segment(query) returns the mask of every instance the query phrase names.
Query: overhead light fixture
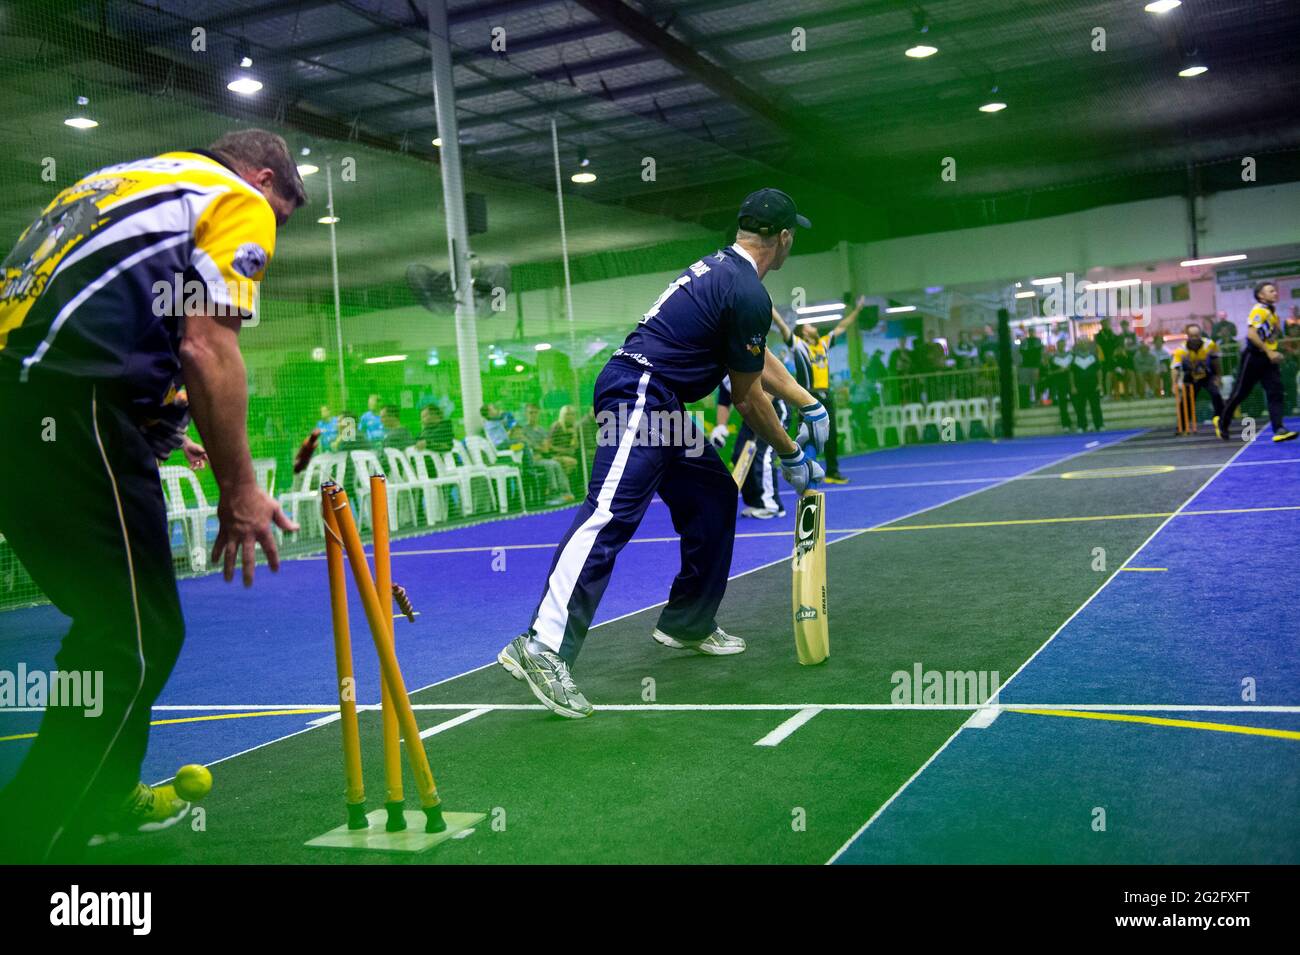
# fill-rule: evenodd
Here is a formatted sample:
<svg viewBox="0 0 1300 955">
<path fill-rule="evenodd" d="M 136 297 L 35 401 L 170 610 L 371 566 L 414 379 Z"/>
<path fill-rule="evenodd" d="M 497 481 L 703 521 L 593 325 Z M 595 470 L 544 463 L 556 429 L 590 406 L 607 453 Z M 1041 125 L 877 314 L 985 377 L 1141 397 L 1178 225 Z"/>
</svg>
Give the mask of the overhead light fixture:
<svg viewBox="0 0 1300 955">
<path fill-rule="evenodd" d="M 885 311 L 888 314 L 893 314 L 913 312 L 917 310 L 917 306 L 913 305 L 906 305 L 886 308 Z"/>
<path fill-rule="evenodd" d="M 933 55 L 939 51 L 936 47 L 923 44 L 918 44 L 905 50 L 905 55 L 911 58 L 925 58 Z"/>
<path fill-rule="evenodd" d="M 435 137 L 432 141 L 432 145 L 438 148 L 442 148 L 442 142 L 441 137 Z"/>
<path fill-rule="evenodd" d="M 401 362 L 406 360 L 408 356 L 404 354 L 396 354 L 392 355 L 387 355 L 368 358 L 364 360 L 364 364 L 379 364 Z"/>
<path fill-rule="evenodd" d="M 98 126 L 98 122 L 86 116 L 80 111 L 76 111 L 76 115 L 64 120 L 64 124 L 70 127 L 78 129 L 89 129 Z M 83 95 L 78 95 L 75 100 L 77 107 L 86 107 L 89 103 L 89 98 Z"/>
<path fill-rule="evenodd" d="M 839 322 L 842 318 L 842 313 L 836 313 L 800 318 L 794 323 L 798 325 L 817 324 L 825 322 Z"/>
<path fill-rule="evenodd" d="M 243 75 L 233 80 L 227 84 L 227 88 L 233 92 L 243 95 L 252 95 L 263 89 L 263 84 L 258 80 L 250 76 Z"/>
<path fill-rule="evenodd" d="M 327 215 L 321 217 L 316 220 L 319 224 L 323 224 L 330 225 L 338 223 L 340 221 L 339 217 L 332 215 Z"/>
<path fill-rule="evenodd" d="M 516 373 L 525 371 L 525 366 L 521 364 L 514 365 L 514 370 Z"/>
<path fill-rule="evenodd" d="M 1145 5 L 1144 10 L 1149 13 L 1158 14 L 1166 13 L 1180 6 L 1182 0 L 1154 0 Z"/>
<path fill-rule="evenodd" d="M 795 312 L 802 315 L 808 314 L 812 314 L 843 310 L 845 306 L 841 303 L 796 307 Z"/>
<path fill-rule="evenodd" d="M 984 104 L 979 107 L 979 111 L 987 113 L 995 113 L 1005 109 L 1007 106 L 1007 103 L 995 101 Z"/>
<path fill-rule="evenodd" d="M 1132 286 L 1141 284 L 1142 280 L 1134 278 L 1121 280 L 1081 283 L 1078 287 L 1083 290 L 1100 290 Z"/>
<path fill-rule="evenodd" d="M 1230 254 L 1226 255 L 1196 259 L 1191 259 L 1180 262 L 1180 267 L 1193 267 L 1218 264 L 1229 262 L 1246 260 L 1248 258 L 1247 254 Z"/>
<path fill-rule="evenodd" d="M 539 342 L 534 346 L 534 350 L 538 352 L 549 350 L 553 347 L 550 343 L 543 342 Z"/>
<path fill-rule="evenodd" d="M 1015 299 L 1023 299 L 1036 297 L 1037 293 L 1032 290 L 1027 290 L 1025 291 L 1020 291 L 1015 293 Z"/>
<path fill-rule="evenodd" d="M 583 171 L 574 174 L 570 177 L 572 182 L 580 184 L 584 184 L 594 182 L 597 178 L 596 174 L 589 171 Z"/>
<path fill-rule="evenodd" d="M 309 176 L 318 172 L 320 168 L 310 163 L 299 164 L 296 168 L 300 176 L 304 177 Z"/>
<path fill-rule="evenodd" d="M 1200 64 L 1194 64 L 1186 67 L 1178 72 L 1178 76 L 1188 78 L 1198 76 L 1208 71 L 1208 67 Z"/>
<path fill-rule="evenodd" d="M 1031 285 L 1040 286 L 1060 284 L 1063 282 L 1063 278 L 1059 276 L 1054 277 L 1031 279 L 1030 282 Z"/>
</svg>

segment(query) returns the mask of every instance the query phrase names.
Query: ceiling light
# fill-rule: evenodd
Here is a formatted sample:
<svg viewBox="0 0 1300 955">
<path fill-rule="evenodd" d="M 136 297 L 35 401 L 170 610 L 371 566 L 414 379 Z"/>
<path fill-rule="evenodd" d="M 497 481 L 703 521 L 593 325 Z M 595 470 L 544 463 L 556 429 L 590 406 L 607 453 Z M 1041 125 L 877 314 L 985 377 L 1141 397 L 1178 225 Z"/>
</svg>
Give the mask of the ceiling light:
<svg viewBox="0 0 1300 955">
<path fill-rule="evenodd" d="M 263 85 L 260 81 L 255 79 L 250 76 L 241 76 L 227 84 L 227 88 L 233 92 L 243 95 L 253 95 L 262 89 Z"/>
<path fill-rule="evenodd" d="M 841 311 L 846 307 L 841 303 L 797 307 L 795 311 L 800 314 L 810 314 L 834 311 Z"/>
<path fill-rule="evenodd" d="M 326 215 L 317 219 L 318 224 L 322 224 L 331 225 L 340 222 L 339 217 L 332 215 Z"/>
<path fill-rule="evenodd" d="M 525 370 L 525 366 L 521 364 L 514 365 L 514 371 L 518 373 L 518 372 L 522 372 Z"/>
<path fill-rule="evenodd" d="M 1036 297 L 1036 292 L 1032 290 L 1026 290 L 1026 291 L 1015 292 L 1015 298 L 1020 299 L 1031 298 Z"/>
<path fill-rule="evenodd" d="M 905 55 L 911 58 L 926 58 L 938 52 L 936 47 L 923 44 L 919 44 L 905 50 Z"/>
<path fill-rule="evenodd" d="M 1006 108 L 1008 104 L 994 101 L 996 102 L 990 102 L 980 106 L 979 111 L 987 113 L 996 113 Z"/>
<path fill-rule="evenodd" d="M 378 364 L 400 362 L 407 360 L 407 355 L 403 354 L 396 354 L 392 355 L 387 355 L 368 358 L 364 360 L 364 364 Z"/>
<path fill-rule="evenodd" d="M 99 125 L 97 121 L 83 116 L 76 116 L 64 120 L 64 124 L 70 127 L 78 129 L 88 129 L 96 127 Z"/>
<path fill-rule="evenodd" d="M 534 346 L 534 350 L 538 352 L 549 350 L 553 347 L 550 343 L 542 342 L 538 343 Z"/>
<path fill-rule="evenodd" d="M 912 312 L 917 310 L 917 306 L 913 305 L 908 305 L 904 306 L 900 306 L 887 308 L 884 311 L 888 314 L 892 314 Z"/>
<path fill-rule="evenodd" d="M 1061 276 L 1054 277 L 1031 279 L 1029 284 L 1039 286 L 1060 284 L 1064 281 Z"/>
<path fill-rule="evenodd" d="M 300 176 L 305 177 L 316 173 L 319 171 L 319 167 L 309 163 L 303 163 L 305 164 L 300 164 L 296 167 Z"/>
<path fill-rule="evenodd" d="M 575 183 L 584 184 L 596 181 L 597 177 L 595 174 L 589 171 L 583 171 L 572 175 L 571 180 Z"/>
<path fill-rule="evenodd" d="M 1078 286 L 1081 290 L 1100 290 L 1132 286 L 1141 284 L 1142 279 L 1130 279 L 1106 281 L 1082 283 Z"/>
<path fill-rule="evenodd" d="M 1197 259 L 1191 259 L 1180 262 L 1180 266 L 1185 267 L 1193 267 L 1245 260 L 1248 256 L 1245 254 L 1231 254 L 1227 255 Z"/>
<path fill-rule="evenodd" d="M 1191 65 L 1179 71 L 1178 75 L 1181 77 L 1194 77 L 1202 74 L 1208 71 L 1208 67 L 1198 64 L 1196 65 Z"/>
<path fill-rule="evenodd" d="M 1145 5 L 1144 11 L 1155 14 L 1162 14 L 1170 11 L 1181 5 L 1181 0 L 1154 0 Z"/>
<path fill-rule="evenodd" d="M 440 137 L 435 137 L 432 141 L 432 145 L 436 147 L 441 148 L 442 144 L 442 141 Z"/>
</svg>

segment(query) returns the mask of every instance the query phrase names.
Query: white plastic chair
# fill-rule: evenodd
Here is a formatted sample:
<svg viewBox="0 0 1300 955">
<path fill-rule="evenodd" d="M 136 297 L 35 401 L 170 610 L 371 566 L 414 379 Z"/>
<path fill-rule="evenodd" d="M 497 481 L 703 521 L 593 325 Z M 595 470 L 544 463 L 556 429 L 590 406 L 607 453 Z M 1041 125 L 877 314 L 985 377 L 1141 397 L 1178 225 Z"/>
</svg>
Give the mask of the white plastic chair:
<svg viewBox="0 0 1300 955">
<path fill-rule="evenodd" d="M 836 419 L 839 452 L 847 454 L 854 451 L 852 411 L 848 408 L 837 408 Z M 701 432 L 707 434 L 707 429 Z"/>
<path fill-rule="evenodd" d="M 497 464 L 497 450 L 485 437 L 470 435 L 463 440 L 473 465 L 481 470 L 492 484 L 498 509 L 502 513 L 507 513 L 509 506 L 508 486 L 511 478 L 518 483 L 522 510 L 527 511 L 520 470 L 517 466 Z"/>
<path fill-rule="evenodd" d="M 923 412 L 924 406 L 918 403 L 910 403 L 900 406 L 900 423 L 898 429 L 900 445 L 906 444 L 906 432 L 909 427 L 914 427 L 919 438 L 923 429 Z"/>
<path fill-rule="evenodd" d="M 992 417 L 989 400 L 983 397 L 969 399 L 968 412 L 971 420 L 980 420 L 990 435 L 992 434 Z"/>
<path fill-rule="evenodd" d="M 470 475 L 455 474 L 447 465 L 448 454 L 429 450 L 421 450 L 413 446 L 406 449 L 406 454 L 415 472 L 416 478 L 425 488 L 426 521 L 449 517 L 449 510 L 440 491 L 445 488 L 459 489 L 462 502 L 466 501 L 472 489 Z M 433 490 L 433 501 L 429 500 Z"/>
<path fill-rule="evenodd" d="M 370 476 L 381 476 L 387 479 L 388 518 L 390 530 L 401 526 L 402 503 L 407 503 L 411 516 L 411 524 L 417 524 L 417 510 L 414 496 L 416 489 L 409 483 L 387 474 L 376 452 L 365 450 L 353 450 L 350 454 L 353 466 L 353 486 L 354 514 L 359 526 L 368 526 L 371 520 L 370 507 Z"/>
<path fill-rule="evenodd" d="M 925 407 L 922 418 L 923 426 L 932 424 L 941 435 L 943 424 L 943 419 L 945 412 L 945 406 L 943 402 L 937 401 L 928 403 Z"/>
<path fill-rule="evenodd" d="M 257 483 L 267 493 L 274 496 L 275 490 L 277 467 L 277 461 L 273 458 L 255 458 L 253 462 Z"/>
<path fill-rule="evenodd" d="M 166 517 L 169 536 L 173 525 L 179 523 L 182 529 L 189 566 L 193 571 L 203 571 L 207 565 L 207 520 L 217 514 L 217 508 L 209 505 L 198 478 L 189 468 L 181 466 L 161 466 L 159 470 L 166 506 Z"/>
<path fill-rule="evenodd" d="M 347 468 L 347 454 L 340 452 L 315 455 L 298 478 L 294 489 L 281 495 L 279 500 L 287 516 L 299 524 L 303 535 L 324 536 L 320 504 L 320 487 L 323 481 L 330 480 L 342 486 Z"/>
<path fill-rule="evenodd" d="M 399 496 L 410 499 L 412 511 L 412 524 L 419 522 L 415 504 L 415 494 L 422 494 L 426 525 L 432 526 L 435 522 L 446 518 L 446 510 L 440 488 L 458 483 L 437 477 L 428 477 L 426 459 L 421 456 L 417 465 L 411 455 L 424 455 L 412 445 L 403 451 L 393 448 L 384 448 L 391 487 L 399 489 Z"/>
</svg>

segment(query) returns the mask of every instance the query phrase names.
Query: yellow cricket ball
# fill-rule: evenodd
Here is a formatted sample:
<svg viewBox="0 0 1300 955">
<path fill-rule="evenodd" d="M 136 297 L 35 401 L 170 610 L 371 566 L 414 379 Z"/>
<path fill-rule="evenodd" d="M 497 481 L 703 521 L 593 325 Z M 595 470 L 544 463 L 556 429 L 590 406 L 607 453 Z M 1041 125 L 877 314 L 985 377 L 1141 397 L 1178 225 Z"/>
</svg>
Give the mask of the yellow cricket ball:
<svg viewBox="0 0 1300 955">
<path fill-rule="evenodd" d="M 211 790 L 213 781 L 212 774 L 207 767 L 196 764 L 189 764 L 179 768 L 174 781 L 174 787 L 177 794 L 180 798 L 192 802 L 198 801 L 205 797 Z"/>
</svg>

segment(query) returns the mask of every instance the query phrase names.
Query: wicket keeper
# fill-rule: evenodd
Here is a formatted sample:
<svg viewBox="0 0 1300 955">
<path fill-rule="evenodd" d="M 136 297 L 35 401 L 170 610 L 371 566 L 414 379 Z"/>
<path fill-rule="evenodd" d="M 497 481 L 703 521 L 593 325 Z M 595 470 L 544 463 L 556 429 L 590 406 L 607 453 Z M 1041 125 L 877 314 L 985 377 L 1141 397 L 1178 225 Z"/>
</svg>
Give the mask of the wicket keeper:
<svg viewBox="0 0 1300 955">
<path fill-rule="evenodd" d="M 773 306 L 761 278 L 785 264 L 797 229 L 811 226 L 786 193 L 767 187 L 747 196 L 739 210 L 736 243 L 689 265 L 656 300 L 606 364 L 595 384 L 594 409 L 600 430 L 587 496 L 555 553 L 545 587 L 528 629 L 499 652 L 498 662 L 553 712 L 572 719 L 589 716 L 594 709 L 575 684 L 571 672 L 620 551 L 633 535 L 656 492 L 667 505 L 680 540 L 681 567 L 651 637 L 664 646 L 709 655 L 732 655 L 745 651 L 745 641 L 721 629 L 715 616 L 726 589 L 734 541 L 737 489 L 731 474 L 709 441 L 687 435 L 687 403 L 705 398 L 729 374 L 733 404 L 753 430 L 779 453 L 784 478 L 799 492 L 823 478 L 823 470 L 783 428 L 768 394 L 790 401 L 803 415 L 803 433 L 821 450 L 830 431 L 827 410 L 796 382 L 766 346 Z"/>
<path fill-rule="evenodd" d="M 1206 391 L 1210 396 L 1216 420 L 1223 415 L 1224 401 L 1221 393 L 1222 375 L 1221 355 L 1216 341 L 1204 339 L 1199 324 L 1193 323 L 1186 327 L 1186 343 L 1174 351 L 1171 364 L 1171 377 L 1174 395 L 1178 393 L 1178 386 L 1184 384 L 1193 387 L 1193 406 L 1202 391 Z"/>
</svg>

